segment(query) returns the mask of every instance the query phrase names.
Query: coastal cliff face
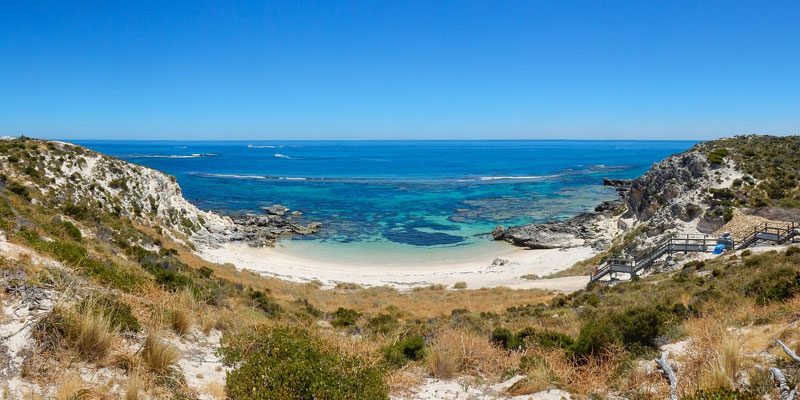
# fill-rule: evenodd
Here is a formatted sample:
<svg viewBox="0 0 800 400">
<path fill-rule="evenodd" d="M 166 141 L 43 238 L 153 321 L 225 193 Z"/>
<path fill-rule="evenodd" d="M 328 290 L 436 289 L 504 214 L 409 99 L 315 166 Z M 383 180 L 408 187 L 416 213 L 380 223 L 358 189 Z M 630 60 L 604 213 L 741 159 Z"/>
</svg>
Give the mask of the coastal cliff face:
<svg viewBox="0 0 800 400">
<path fill-rule="evenodd" d="M 611 242 L 608 238 L 617 236 L 637 228 L 637 235 L 626 242 L 625 250 L 633 253 L 659 240 L 666 234 L 713 234 L 732 219 L 734 212 L 763 213 L 766 206 L 770 210 L 792 208 L 797 195 L 797 186 L 793 184 L 797 170 L 786 172 L 789 177 L 782 175 L 788 163 L 797 158 L 788 154 L 778 158 L 777 165 L 764 160 L 761 153 L 752 151 L 753 146 L 762 146 L 764 152 L 790 151 L 797 146 L 798 138 L 780 138 L 760 136 L 746 136 L 697 144 L 685 152 L 671 156 L 654 165 L 641 177 L 628 181 L 605 180 L 605 184 L 617 187 L 620 197 L 618 201 L 600 205 L 595 211 L 566 221 L 496 229 L 493 237 L 521 246 L 536 248 L 590 246 L 605 250 Z M 777 185 L 775 176 L 783 180 L 782 189 L 771 189 Z M 780 197 L 770 199 L 770 192 L 779 193 Z M 782 216 L 797 214 L 787 211 L 779 211 Z M 771 169 L 771 173 L 762 172 Z"/>
<path fill-rule="evenodd" d="M 25 141 L 8 141 L 4 144 L 11 149 L 1 156 L 3 161 L 0 171 L 6 177 L 2 180 L 41 192 L 41 201 L 68 214 L 85 215 L 105 213 L 127 218 L 136 223 L 164 230 L 174 240 L 201 246 L 215 246 L 228 241 L 245 241 L 254 245 L 271 245 L 281 235 L 294 233 L 307 234 L 318 228 L 318 223 L 306 226 L 295 223 L 284 213 L 269 212 L 275 207 L 266 210 L 263 216 L 252 215 L 238 217 L 234 220 L 227 216 L 201 210 L 185 199 L 175 178 L 155 170 L 103 155 L 69 143 L 28 141 L 36 146 L 25 145 Z"/>
</svg>

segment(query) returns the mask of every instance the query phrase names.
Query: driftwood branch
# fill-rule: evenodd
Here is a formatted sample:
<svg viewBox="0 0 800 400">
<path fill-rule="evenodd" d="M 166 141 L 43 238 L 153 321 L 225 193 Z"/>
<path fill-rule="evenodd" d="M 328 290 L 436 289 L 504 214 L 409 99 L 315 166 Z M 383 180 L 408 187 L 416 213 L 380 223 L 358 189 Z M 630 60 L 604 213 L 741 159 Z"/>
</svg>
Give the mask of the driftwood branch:
<svg viewBox="0 0 800 400">
<path fill-rule="evenodd" d="M 795 400 L 796 394 L 796 390 L 789 387 L 785 377 L 781 370 L 773 367 L 770 371 L 774 380 L 778 383 L 780 394 L 781 400 Z"/>
<path fill-rule="evenodd" d="M 657 364 L 661 370 L 663 376 L 669 381 L 670 393 L 670 400 L 678 400 L 677 391 L 677 377 L 671 365 L 668 360 L 669 353 L 665 351 L 661 354 L 661 358 L 656 360 Z"/>
<path fill-rule="evenodd" d="M 785 344 L 780 340 L 777 340 L 777 342 L 783 349 L 786 354 L 797 363 L 800 364 L 800 357 Z"/>
</svg>

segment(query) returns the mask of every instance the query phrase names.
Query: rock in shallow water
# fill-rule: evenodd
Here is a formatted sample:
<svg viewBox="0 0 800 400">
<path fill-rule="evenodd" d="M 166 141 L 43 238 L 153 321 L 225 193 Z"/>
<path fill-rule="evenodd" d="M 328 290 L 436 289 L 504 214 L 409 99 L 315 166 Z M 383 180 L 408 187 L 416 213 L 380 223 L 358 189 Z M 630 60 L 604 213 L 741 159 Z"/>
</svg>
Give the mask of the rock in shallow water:
<svg viewBox="0 0 800 400">
<path fill-rule="evenodd" d="M 284 216 L 289 209 L 288 208 L 284 206 L 279 204 L 276 204 L 262 209 L 268 214 L 278 216 Z"/>
</svg>

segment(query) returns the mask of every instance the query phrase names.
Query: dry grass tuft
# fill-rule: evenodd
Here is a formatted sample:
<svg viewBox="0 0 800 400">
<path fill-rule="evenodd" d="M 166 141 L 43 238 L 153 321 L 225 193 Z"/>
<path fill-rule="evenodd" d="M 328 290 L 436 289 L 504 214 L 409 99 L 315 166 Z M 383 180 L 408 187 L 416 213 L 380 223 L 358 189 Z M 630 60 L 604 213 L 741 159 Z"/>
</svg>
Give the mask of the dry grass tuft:
<svg viewBox="0 0 800 400">
<path fill-rule="evenodd" d="M 723 335 L 717 344 L 714 355 L 711 359 L 707 360 L 707 365 L 704 371 L 700 376 L 698 383 L 701 389 L 711 390 L 719 388 L 723 388 L 734 389 L 737 383 L 743 368 L 744 358 L 741 349 L 740 342 L 732 335 Z"/>
<path fill-rule="evenodd" d="M 157 374 L 168 374 L 180 358 L 180 353 L 177 348 L 167 343 L 164 343 L 152 336 L 148 336 L 141 353 L 142 359 L 149 370 Z"/>
<path fill-rule="evenodd" d="M 524 365 L 526 374 L 526 378 L 510 388 L 509 393 L 515 395 L 521 395 L 535 393 L 556 386 L 566 390 L 573 394 L 585 396 L 595 394 L 606 394 L 615 382 L 619 368 L 626 360 L 626 352 L 621 348 L 612 348 L 607 350 L 600 356 L 590 358 L 582 363 L 578 363 L 567 356 L 563 350 L 557 349 L 551 349 L 547 350 L 534 347 L 528 350 L 526 356 L 528 361 Z"/>
<path fill-rule="evenodd" d="M 79 377 L 75 377 L 67 380 L 58 386 L 54 398 L 56 400 L 83 400 L 98 399 L 102 398 L 93 388 L 84 382 Z"/>
<path fill-rule="evenodd" d="M 212 330 L 216 327 L 218 323 L 218 319 L 214 314 L 210 313 L 205 313 L 199 318 L 200 328 L 204 335 L 208 336 Z"/>
<path fill-rule="evenodd" d="M 191 318 L 189 314 L 185 310 L 181 309 L 174 309 L 169 312 L 169 320 L 170 326 L 174 332 L 180 336 L 184 336 L 190 331 L 191 327 Z"/>
<path fill-rule="evenodd" d="M 91 307 L 85 307 L 82 313 L 76 313 L 68 318 L 67 329 L 67 337 L 69 341 L 83 358 L 89 360 L 100 360 L 104 358 L 113 344 L 116 332 L 110 319 L 102 312 L 93 311 Z"/>
<path fill-rule="evenodd" d="M 425 371 L 414 369 L 401 369 L 399 370 L 391 370 L 385 377 L 386 383 L 392 393 L 400 395 L 400 394 L 408 394 L 410 389 L 418 386 L 423 383 L 424 379 Z"/>
<path fill-rule="evenodd" d="M 138 400 L 142 398 L 142 394 L 144 391 L 144 382 L 140 378 L 136 376 L 131 376 L 128 380 L 125 386 L 124 400 Z"/>
<path fill-rule="evenodd" d="M 478 376 L 485 379 L 491 379 L 498 378 L 507 372 L 517 367 L 521 356 L 520 352 L 508 352 L 490 343 L 486 337 L 464 329 L 442 328 L 435 336 L 431 344 L 427 361 L 429 371 L 434 377 L 446 379 L 458 373 L 463 373 Z"/>
<path fill-rule="evenodd" d="M 681 365 L 681 381 L 684 392 L 690 393 L 700 390 L 712 390 L 720 388 L 735 389 L 745 371 L 747 363 L 741 340 L 727 329 L 724 322 L 719 318 L 703 318 L 687 321 L 687 329 L 692 338 L 687 349 L 684 361 Z"/>
</svg>

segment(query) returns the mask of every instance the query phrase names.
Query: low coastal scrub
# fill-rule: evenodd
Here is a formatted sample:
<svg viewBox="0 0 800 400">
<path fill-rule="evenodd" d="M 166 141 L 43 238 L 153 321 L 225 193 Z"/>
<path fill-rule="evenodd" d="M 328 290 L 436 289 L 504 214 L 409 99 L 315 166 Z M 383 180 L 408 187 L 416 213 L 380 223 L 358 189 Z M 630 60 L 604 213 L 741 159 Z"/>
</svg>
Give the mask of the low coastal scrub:
<svg viewBox="0 0 800 400">
<path fill-rule="evenodd" d="M 418 335 L 411 335 L 401 339 L 384 349 L 384 357 L 388 363 L 395 367 L 402 367 L 410 361 L 421 361 L 425 355 L 426 344 L 424 338 Z"/>
<path fill-rule="evenodd" d="M 388 399 L 388 394 L 381 369 L 358 357 L 341 354 L 307 330 L 291 327 L 272 327 L 262 326 L 235 336 L 226 336 L 221 352 L 226 364 L 235 367 L 227 376 L 225 390 L 227 397 L 238 399 L 314 398 L 335 400 L 340 399 Z"/>
<path fill-rule="evenodd" d="M 340 328 L 354 326 L 359 318 L 361 317 L 361 313 L 354 310 L 340 307 L 332 314 L 331 324 L 335 327 Z"/>
<path fill-rule="evenodd" d="M 505 288 L 446 290 L 442 285 L 408 292 L 389 288 L 340 284 L 333 290 L 320 289 L 320 283 L 292 284 L 200 260 L 175 234 L 174 226 L 147 226 L 147 203 L 135 222 L 84 202 L 45 199 L 35 183 L 50 167 L 31 162 L 36 145 L 40 153 L 62 151 L 65 162 L 79 163 L 70 152 L 28 142 L 11 146 L 18 162 L 3 163 L 4 182 L 17 182 L 27 190 L 28 198 L 10 190 L 0 192 L 0 223 L 10 242 L 61 262 L 62 267 L 35 267 L 30 259 L 0 260 L 1 276 L 9 298 L 24 290 L 66 293 L 65 300 L 36 320 L 32 333 L 38 347 L 25 360 L 25 373 L 37 381 L 64 384 L 63 394 L 101 393 L 105 390 L 82 382 L 62 382 L 62 373 L 77 364 L 118 374 L 116 398 L 129 391 L 131 398 L 188 398 L 207 395 L 187 382 L 211 379 L 195 375 L 183 377 L 180 367 L 191 354 L 182 354 L 173 343 L 192 348 L 222 336 L 220 354 L 230 371 L 215 395 L 241 399 L 294 398 L 356 399 L 388 397 L 389 387 L 401 391 L 431 377 L 492 385 L 517 375 L 521 377 L 504 395 L 525 395 L 556 388 L 570 392 L 576 398 L 667 398 L 668 386 L 653 364 L 661 346 L 670 343 L 670 359 L 677 362 L 680 399 L 776 398 L 775 386 L 763 368 L 777 364 L 795 384 L 800 370 L 782 359 L 782 352 L 773 342 L 778 337 L 795 350 L 800 340 L 795 328 L 800 301 L 800 251 L 796 246 L 777 252 L 750 252 L 687 264 L 679 271 L 652 274 L 637 280 L 609 285 L 596 284 L 571 294 Z M 743 179 L 734 190 L 708 193 L 722 208 L 748 204 L 759 194 L 771 205 L 791 201 L 795 189 L 786 187 L 780 199 L 769 198 L 766 188 Z M 756 153 L 745 155 L 735 143 L 717 146 L 730 150 L 722 162 L 761 157 Z M 627 235 L 614 241 L 612 250 L 622 249 L 632 238 Z M 33 163 L 32 175 L 24 172 Z"/>
<path fill-rule="evenodd" d="M 714 164 L 722 163 L 725 158 L 733 160 L 740 166 L 745 177 L 735 182 L 732 189 L 735 198 L 744 200 L 745 205 L 754 207 L 773 206 L 789 207 L 794 208 L 800 207 L 800 185 L 798 185 L 800 165 L 800 136 L 779 137 L 749 135 L 717 140 L 704 146 L 711 148 L 708 154 L 709 163 Z"/>
<path fill-rule="evenodd" d="M 107 314 L 93 307 L 83 307 L 76 309 L 69 309 L 61 307 L 56 307 L 47 316 L 39 321 L 34 329 L 33 335 L 37 340 L 44 350 L 54 351 L 64 346 L 71 348 L 83 359 L 91 361 L 97 361 L 103 359 L 107 354 L 115 339 L 116 329 Z"/>
<path fill-rule="evenodd" d="M 99 296 L 85 299 L 77 306 L 78 312 L 88 312 L 101 313 L 105 315 L 115 329 L 123 333 L 137 333 L 141 330 L 141 326 L 138 320 L 133 314 L 130 306 L 125 303 L 107 296 Z"/>
</svg>

